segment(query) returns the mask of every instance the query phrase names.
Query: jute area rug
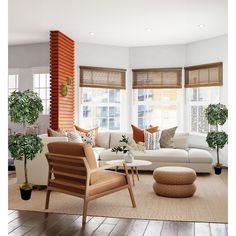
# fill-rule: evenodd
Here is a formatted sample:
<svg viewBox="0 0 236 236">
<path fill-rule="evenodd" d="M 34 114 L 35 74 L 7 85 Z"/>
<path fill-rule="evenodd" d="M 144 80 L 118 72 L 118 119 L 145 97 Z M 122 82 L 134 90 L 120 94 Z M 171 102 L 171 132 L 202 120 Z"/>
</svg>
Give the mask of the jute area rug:
<svg viewBox="0 0 236 236">
<path fill-rule="evenodd" d="M 132 208 L 128 192 L 128 190 L 123 190 L 103 197 L 90 202 L 88 209 L 88 215 L 95 216 L 146 219 L 163 220 L 188 221 L 207 222 L 223 223 L 227 223 L 227 171 L 224 171 L 221 176 L 217 176 L 213 173 L 210 175 L 206 174 L 198 175 L 196 182 L 197 190 L 194 196 L 190 198 L 184 198 L 180 199 L 176 198 L 168 198 L 157 196 L 153 191 L 152 186 L 154 181 L 151 174 L 144 174 L 140 175 L 140 181 L 136 180 L 136 184 L 133 188 L 134 194 L 136 200 L 137 208 Z M 44 210 L 46 191 L 44 190 L 35 190 L 33 191 L 31 200 L 27 201 L 21 200 L 18 186 L 15 178 L 9 179 L 9 209 L 35 211 L 55 213 L 80 214 L 82 213 L 83 200 L 79 198 L 60 193 L 52 192 L 50 200 L 49 210 Z"/>
</svg>

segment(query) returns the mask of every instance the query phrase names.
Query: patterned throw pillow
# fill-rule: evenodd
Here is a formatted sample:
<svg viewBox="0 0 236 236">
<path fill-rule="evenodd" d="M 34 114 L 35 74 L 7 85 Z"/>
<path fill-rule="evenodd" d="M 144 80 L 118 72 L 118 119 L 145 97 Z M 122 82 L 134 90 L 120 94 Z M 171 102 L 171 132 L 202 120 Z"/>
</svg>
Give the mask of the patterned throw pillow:
<svg viewBox="0 0 236 236">
<path fill-rule="evenodd" d="M 160 147 L 163 148 L 175 148 L 174 142 L 173 142 L 172 138 L 174 137 L 176 129 L 177 129 L 177 126 L 169 129 L 162 130 L 160 141 Z"/>
<path fill-rule="evenodd" d="M 75 129 L 80 132 L 85 133 L 92 131 L 94 132 L 95 136 L 95 145 L 98 146 L 99 146 L 98 143 L 98 129 L 99 127 L 94 128 L 90 129 L 85 129 L 80 127 L 76 125 L 74 125 Z"/>
<path fill-rule="evenodd" d="M 91 144 L 93 148 L 95 145 L 96 135 L 95 130 L 90 130 L 92 131 L 85 132 L 81 132 L 77 131 L 80 135 L 82 139 L 83 143 L 90 144 Z"/>
<path fill-rule="evenodd" d="M 159 131 L 152 133 L 149 132 L 145 130 L 144 131 L 145 146 L 146 150 L 155 150 L 160 148 L 160 143 L 159 143 L 161 135 L 161 131 Z"/>
<path fill-rule="evenodd" d="M 81 137 L 79 132 L 74 130 L 72 131 L 68 131 L 67 135 L 69 143 L 70 142 L 76 142 L 83 143 L 83 141 Z"/>
</svg>

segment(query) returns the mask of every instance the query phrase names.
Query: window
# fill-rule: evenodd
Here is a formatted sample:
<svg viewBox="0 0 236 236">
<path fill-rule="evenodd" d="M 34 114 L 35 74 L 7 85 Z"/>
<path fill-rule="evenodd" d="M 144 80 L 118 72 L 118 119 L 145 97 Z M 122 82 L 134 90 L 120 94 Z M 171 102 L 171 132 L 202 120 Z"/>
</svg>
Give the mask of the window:
<svg viewBox="0 0 236 236">
<path fill-rule="evenodd" d="M 10 93 L 16 90 L 17 92 L 18 90 L 19 78 L 18 74 L 9 74 L 8 77 L 8 84 L 9 96 L 10 94 Z"/>
<path fill-rule="evenodd" d="M 50 113 L 50 75 L 47 73 L 37 73 L 33 74 L 33 87 L 35 93 L 36 91 L 42 100 L 43 106 L 44 107 L 43 114 L 46 115 Z"/>
<path fill-rule="evenodd" d="M 209 125 L 205 116 L 205 108 L 211 103 L 217 103 L 219 102 L 220 92 L 220 87 L 216 86 L 212 87 L 190 88 L 187 89 L 186 97 L 187 99 L 187 106 L 188 122 L 189 132 L 200 133 L 204 134 L 208 132 L 209 130 Z"/>
<path fill-rule="evenodd" d="M 121 97 L 122 91 L 119 89 L 94 88 L 88 88 L 82 87 L 82 108 L 80 116 L 80 123 L 82 127 L 98 127 L 103 130 L 120 130 L 121 124 L 120 118 L 121 110 Z"/>
<path fill-rule="evenodd" d="M 134 89 L 134 100 L 135 108 L 134 112 L 135 122 L 140 128 L 145 128 L 151 125 L 158 125 L 161 129 L 165 128 L 169 128 L 178 125 L 178 115 L 177 110 L 179 93 L 177 89 Z"/>
</svg>

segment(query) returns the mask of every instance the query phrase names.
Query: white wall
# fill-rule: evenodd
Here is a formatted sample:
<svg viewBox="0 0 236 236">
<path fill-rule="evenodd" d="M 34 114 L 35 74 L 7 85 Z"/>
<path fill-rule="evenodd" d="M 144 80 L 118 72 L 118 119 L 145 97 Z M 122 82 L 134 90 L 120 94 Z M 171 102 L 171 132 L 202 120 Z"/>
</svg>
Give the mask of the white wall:
<svg viewBox="0 0 236 236">
<path fill-rule="evenodd" d="M 169 45 L 159 46 L 137 47 L 128 48 L 126 47 L 108 46 L 85 43 L 77 43 L 75 47 L 75 94 L 79 96 L 75 96 L 75 123 L 79 123 L 78 111 L 80 94 L 79 85 L 79 72 L 78 65 L 90 66 L 122 68 L 127 69 L 126 77 L 127 81 L 126 83 L 127 91 L 125 99 L 126 103 L 124 110 L 126 115 L 126 126 L 123 130 L 129 130 L 132 119 L 132 88 L 132 69 L 137 68 L 168 67 L 184 67 L 184 66 L 210 63 L 218 61 L 223 61 L 224 65 L 224 85 L 221 89 L 221 102 L 227 105 L 227 85 L 228 85 L 227 36 L 226 35 L 210 39 L 196 42 L 184 45 Z M 49 43 L 41 43 L 39 44 L 9 46 L 9 68 L 21 68 L 21 73 L 23 76 L 20 80 L 20 88 L 24 89 L 28 88 L 32 89 L 32 77 L 28 68 L 35 67 L 49 67 Z M 204 136 L 191 136 L 191 143 L 193 139 L 195 144 L 203 147 L 207 147 Z M 49 125 L 49 116 L 41 116 L 40 120 L 42 128 L 40 132 L 44 132 Z M 221 159 L 224 164 L 227 165 L 227 147 L 221 151 L 222 158 Z M 184 105 L 181 109 L 182 122 L 184 123 Z M 181 95 L 182 104 L 184 104 L 184 90 Z M 223 128 L 227 131 L 227 125 Z"/>
</svg>

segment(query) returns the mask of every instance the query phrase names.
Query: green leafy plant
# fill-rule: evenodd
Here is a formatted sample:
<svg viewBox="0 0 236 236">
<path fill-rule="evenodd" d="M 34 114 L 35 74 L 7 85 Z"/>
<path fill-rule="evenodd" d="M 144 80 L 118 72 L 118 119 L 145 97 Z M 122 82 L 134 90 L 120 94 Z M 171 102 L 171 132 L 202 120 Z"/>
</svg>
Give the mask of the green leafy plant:
<svg viewBox="0 0 236 236">
<path fill-rule="evenodd" d="M 220 164 L 219 155 L 219 149 L 222 149 L 228 142 L 228 137 L 227 133 L 223 131 L 219 131 L 219 126 L 220 126 L 224 125 L 228 117 L 228 110 L 226 106 L 222 104 L 218 103 L 219 104 L 211 104 L 206 108 L 205 113 L 209 124 L 215 126 L 215 131 L 208 132 L 206 139 L 206 141 L 208 144 L 210 148 L 216 149 L 217 153 L 217 162 L 216 167 L 221 167 L 222 165 Z"/>
<path fill-rule="evenodd" d="M 111 151 L 114 152 L 119 153 L 117 152 L 122 152 L 124 154 L 128 153 L 132 154 L 133 151 L 144 151 L 145 149 L 144 144 L 140 142 L 136 144 L 135 141 L 130 140 L 126 135 L 122 135 L 122 139 L 119 142 L 123 145 L 119 146 L 113 147 Z"/>
<path fill-rule="evenodd" d="M 28 90 L 22 92 L 20 91 L 13 91 L 9 97 L 9 114 L 12 122 L 22 124 L 24 129 L 23 134 L 19 134 L 9 135 L 8 142 L 8 148 L 10 152 L 13 159 L 20 160 L 24 160 L 25 183 L 22 185 L 26 188 L 29 188 L 29 184 L 27 174 L 27 159 L 31 160 L 35 157 L 37 153 L 42 151 L 43 144 L 41 138 L 34 134 L 27 134 L 25 128 L 27 124 L 33 124 L 38 119 L 39 115 L 43 110 L 42 100 L 35 92 Z"/>
<path fill-rule="evenodd" d="M 8 141 L 8 147 L 10 152 L 13 159 L 20 160 L 24 160 L 25 178 L 25 183 L 26 185 L 30 182 L 28 182 L 27 169 L 27 159 L 31 160 L 35 157 L 37 153 L 42 151 L 43 143 L 42 145 L 41 138 L 34 134 L 17 134 L 15 135 L 10 135 Z"/>
<path fill-rule="evenodd" d="M 9 114 L 12 122 L 17 123 L 23 124 L 24 125 L 28 123 L 29 124 L 33 124 L 38 119 L 40 112 L 44 111 L 43 110 L 43 107 L 41 98 L 35 92 L 28 90 L 22 92 L 20 91 L 13 91 L 9 97 Z"/>
</svg>

